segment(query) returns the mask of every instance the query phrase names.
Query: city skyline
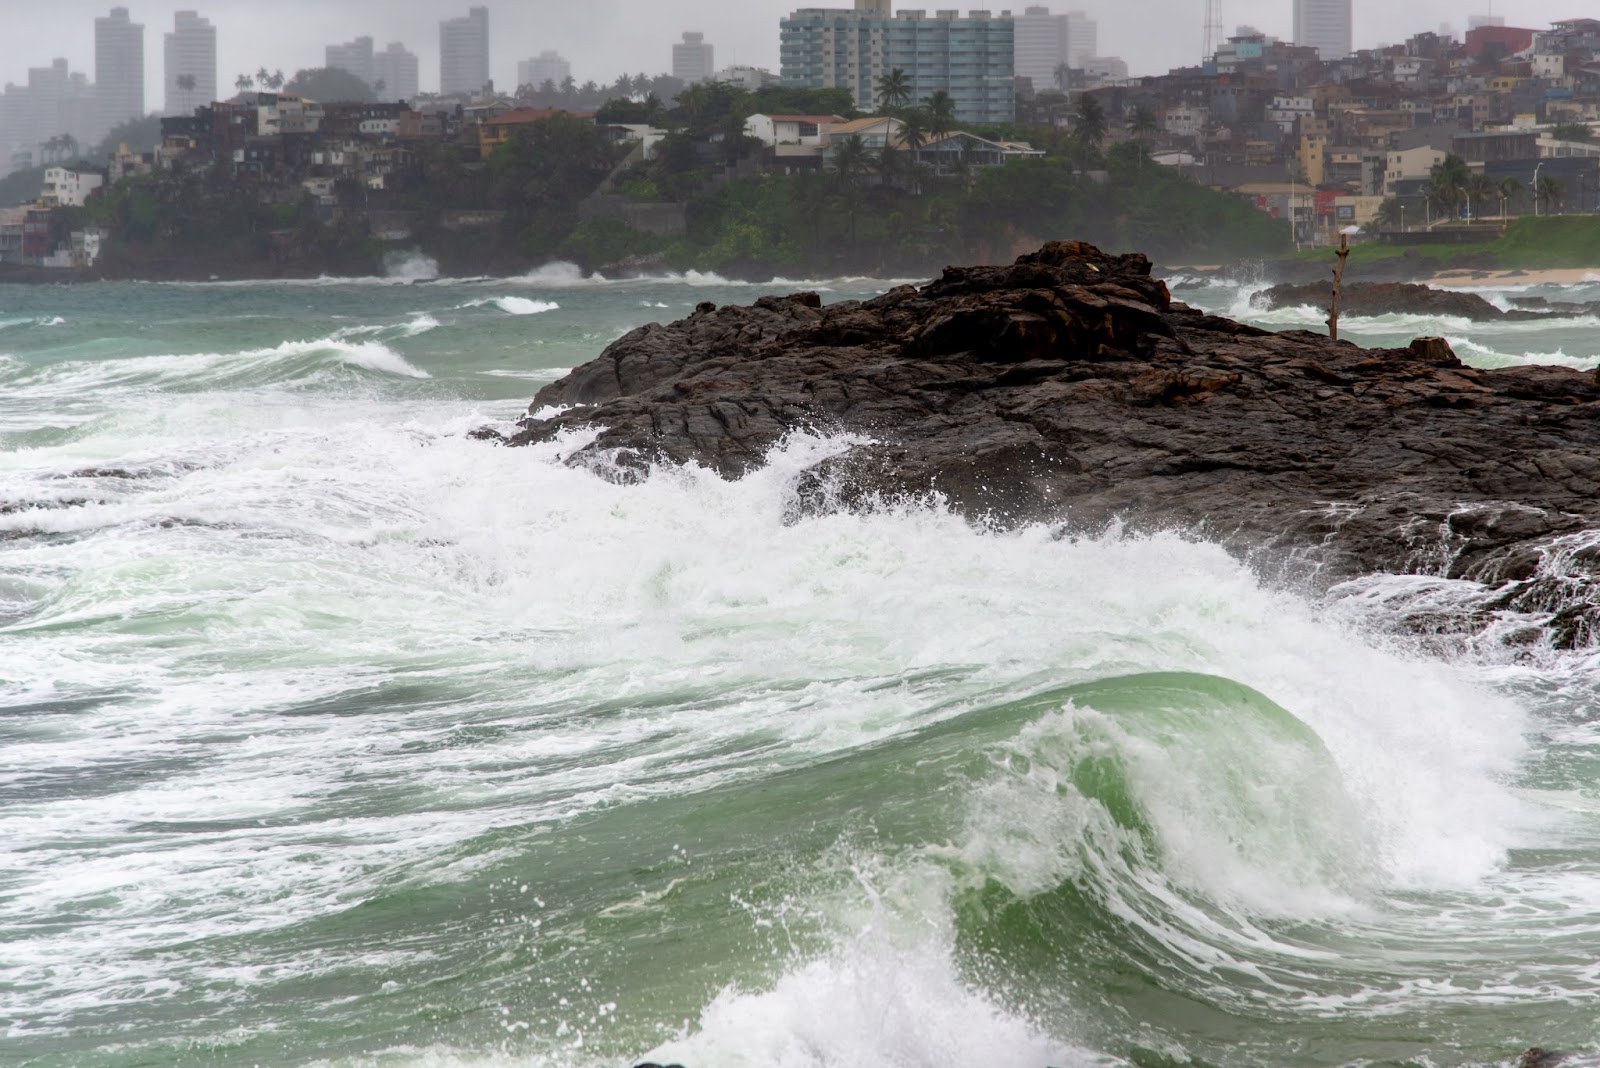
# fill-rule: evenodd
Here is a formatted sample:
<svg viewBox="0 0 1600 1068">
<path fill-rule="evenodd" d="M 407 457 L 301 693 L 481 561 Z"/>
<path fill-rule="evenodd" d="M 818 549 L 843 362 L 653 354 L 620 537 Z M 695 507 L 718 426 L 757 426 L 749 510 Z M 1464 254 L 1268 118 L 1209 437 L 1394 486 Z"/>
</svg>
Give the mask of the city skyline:
<svg viewBox="0 0 1600 1068">
<path fill-rule="evenodd" d="M 549 0 L 488 5 L 491 24 L 490 75 L 500 87 L 514 87 L 518 63 L 547 50 L 559 51 L 572 65 L 575 80 L 609 83 L 622 73 L 668 73 L 672 46 L 687 31 L 703 31 L 715 47 L 718 68 L 739 64 L 778 70 L 779 19 L 802 6 L 852 6 L 847 0 L 749 0 L 733 8 L 719 0 L 592 0 L 578 12 Z M 159 110 L 165 97 L 162 38 L 179 10 L 195 10 L 216 28 L 219 89 L 226 92 L 237 75 L 264 67 L 286 71 L 323 65 L 325 45 L 371 35 L 380 45 L 397 40 L 418 57 L 420 89 L 427 92 L 440 84 L 439 22 L 463 16 L 481 0 L 419 0 L 399 5 L 383 0 L 343 0 L 336 6 L 310 0 L 280 0 L 269 8 L 246 0 L 171 0 L 155 3 L 121 0 L 135 22 L 145 26 L 145 106 Z M 1148 0 L 1134 9 L 1097 0 L 1065 0 L 1047 4 L 1055 14 L 1080 9 L 1099 24 L 1099 54 L 1122 56 L 1134 75 L 1154 74 L 1195 62 L 1202 34 L 1203 5 L 1196 0 Z M 46 66 L 64 56 L 74 71 L 94 70 L 94 20 L 110 13 L 112 2 L 69 1 L 7 13 L 8 34 L 0 48 L 0 83 L 26 84 L 29 68 Z M 1458 35 L 1466 29 L 1469 16 L 1487 12 L 1489 3 L 1428 0 L 1406 5 L 1378 5 L 1369 0 L 1355 0 L 1354 48 L 1370 48 L 1450 23 Z M 1292 39 L 1293 0 L 1222 0 L 1225 34 L 1246 23 L 1279 38 Z M 1499 7 L 1508 20 L 1536 27 L 1579 15 L 1570 0 L 1526 0 L 1513 15 Z M 1030 3 L 988 4 L 988 10 L 1021 13 Z M 920 6 L 931 12 L 938 4 L 896 3 L 896 10 Z M 611 31 L 619 24 L 631 29 L 622 41 Z M 959 7 L 963 12 L 982 6 L 970 2 Z"/>
</svg>

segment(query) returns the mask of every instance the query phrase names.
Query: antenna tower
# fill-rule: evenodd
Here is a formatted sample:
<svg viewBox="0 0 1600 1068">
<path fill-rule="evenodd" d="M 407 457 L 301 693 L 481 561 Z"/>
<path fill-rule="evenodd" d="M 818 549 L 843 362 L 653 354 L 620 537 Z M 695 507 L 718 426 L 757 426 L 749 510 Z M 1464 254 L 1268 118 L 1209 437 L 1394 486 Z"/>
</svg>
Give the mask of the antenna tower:
<svg viewBox="0 0 1600 1068">
<path fill-rule="evenodd" d="M 1221 0 L 1205 0 L 1203 62 L 1210 62 L 1223 40 Z"/>
</svg>

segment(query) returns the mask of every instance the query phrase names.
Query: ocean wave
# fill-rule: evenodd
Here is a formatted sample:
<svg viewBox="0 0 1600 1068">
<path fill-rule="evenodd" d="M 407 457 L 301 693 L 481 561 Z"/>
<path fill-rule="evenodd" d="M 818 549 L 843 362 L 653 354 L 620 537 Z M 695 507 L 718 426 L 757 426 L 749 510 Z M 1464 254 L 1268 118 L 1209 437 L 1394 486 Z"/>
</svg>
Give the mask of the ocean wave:
<svg viewBox="0 0 1600 1068">
<path fill-rule="evenodd" d="M 510 315 L 520 316 L 541 314 L 560 309 L 560 303 L 545 301 L 537 301 L 515 295 L 476 299 L 458 306 L 463 309 L 488 306 L 492 306 Z"/>
<path fill-rule="evenodd" d="M 341 367 L 401 378 L 426 379 L 432 376 L 381 341 L 360 338 L 357 327 L 351 333 L 318 339 L 282 342 L 276 346 L 222 353 L 208 352 L 130 357 L 114 360 L 72 360 L 21 369 L 10 376 L 15 397 L 36 405 L 81 395 L 85 390 L 128 389 L 155 387 L 176 391 L 250 387 L 275 382 L 311 381 L 319 374 Z M 402 337 L 433 328 L 426 321 L 415 320 L 398 330 Z"/>
<path fill-rule="evenodd" d="M 254 431 L 172 415 L 161 444 L 209 463 L 179 478 L 106 487 L 71 545 L 29 547 L 28 565 L 49 578 L 10 595 L 29 614 L 0 650 L 11 701 L 84 699 L 85 710 L 13 743 L 11 788 L 29 801 L 0 808 L 0 835 L 14 868 L 0 920 L 12 924 L 18 1032 L 42 1049 L 95 1013 L 118 1012 L 121 1041 L 213 1042 L 237 1023 L 207 1016 L 221 981 L 256 1005 L 293 1005 L 275 1050 L 318 1039 L 293 1029 L 359 999 L 369 1049 L 434 1005 L 441 976 L 506 1005 L 507 1060 L 564 1050 L 569 1064 L 617 1063 L 641 1048 L 690 1063 L 854 1065 L 1105 1062 L 1072 1037 L 1116 1035 L 1115 1045 L 1226 1042 L 1180 1031 L 1182 1021 L 1240 1004 L 1262 1040 L 1301 1033 L 1308 999 L 1374 988 L 1348 1015 L 1388 1012 L 1492 929 L 1514 952 L 1480 955 L 1521 969 L 1537 901 L 1500 874 L 1512 849 L 1540 847 L 1510 786 L 1528 750 L 1526 714 L 1454 665 L 1327 614 L 1314 594 L 1271 586 L 1220 547 L 1179 533 L 1074 535 L 1055 526 L 986 530 L 927 498 L 797 519 L 790 512 L 799 479 L 861 439 L 795 433 L 738 481 L 692 466 L 657 465 L 626 485 L 565 464 L 581 434 L 513 451 L 464 439 L 477 413 L 315 397 L 298 419 Z M 0 497 L 18 499 L 52 476 L 153 446 L 112 424 L 102 434 L 0 463 Z M 263 359 L 325 367 L 349 355 L 325 340 Z M 1498 929 L 1473 894 L 1517 901 L 1525 914 Z M 1148 1007 L 1149 991 L 1192 1007 L 1168 1020 Z M 1550 967 L 1527 996 L 1547 999 L 1568 974 Z M 1443 892 L 1462 894 L 1453 910 L 1411 906 Z M 1588 912 L 1545 907 L 1553 927 Z M 1169 1061 L 1228 1063 L 1224 1049 Z"/>
<path fill-rule="evenodd" d="M 54 316 L 46 316 L 0 319 L 0 330 L 29 326 L 44 327 L 52 327 L 65 325 L 67 321 L 64 317 L 58 315 Z"/>
<path fill-rule="evenodd" d="M 574 263 L 556 262 L 535 269 L 524 275 L 502 281 L 549 289 L 597 287 L 680 286 L 698 288 L 757 289 L 786 292 L 805 290 L 828 292 L 840 289 L 886 289 L 903 284 L 924 284 L 927 278 L 884 279 L 861 276 L 844 276 L 827 279 L 795 279 L 778 277 L 762 282 L 731 279 L 715 273 L 692 270 L 610 278 L 596 273 L 586 273 Z"/>
</svg>

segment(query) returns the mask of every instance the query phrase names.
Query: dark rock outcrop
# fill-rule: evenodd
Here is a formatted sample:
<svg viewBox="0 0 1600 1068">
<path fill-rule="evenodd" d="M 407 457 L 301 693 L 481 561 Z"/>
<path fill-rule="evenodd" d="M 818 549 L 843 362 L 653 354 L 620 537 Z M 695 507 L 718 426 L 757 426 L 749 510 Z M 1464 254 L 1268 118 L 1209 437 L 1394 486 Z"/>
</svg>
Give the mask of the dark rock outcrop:
<svg viewBox="0 0 1600 1068">
<path fill-rule="evenodd" d="M 1496 321 L 1531 321 L 1549 318 L 1600 313 L 1600 306 L 1580 303 L 1551 303 L 1536 297 L 1511 301 L 1518 306 L 1506 312 L 1475 293 L 1433 288 L 1422 284 L 1381 282 L 1345 284 L 1341 292 L 1341 312 L 1351 316 L 1376 316 L 1386 314 L 1407 314 L 1457 317 L 1477 322 Z M 1325 309 L 1329 302 L 1330 283 L 1323 282 L 1304 284 L 1281 284 L 1262 291 L 1254 300 L 1267 309 L 1308 305 Z"/>
<path fill-rule="evenodd" d="M 1144 526 L 1183 525 L 1238 549 L 1306 563 L 1327 580 L 1380 571 L 1408 571 L 1479 580 L 1485 591 L 1481 619 L 1505 612 L 1566 613 L 1565 641 L 1587 640 L 1600 548 L 1578 549 L 1583 532 L 1600 529 L 1600 386 L 1595 375 L 1549 366 L 1484 371 L 1462 365 L 1439 338 L 1402 349 L 1369 350 L 1304 331 L 1272 333 L 1174 303 L 1141 255 L 1111 257 L 1085 244 L 1056 242 L 1007 266 L 952 268 L 923 288 L 902 286 L 871 300 L 823 306 L 815 294 L 762 298 L 749 308 L 702 305 L 684 321 L 638 328 L 537 396 L 531 410 L 571 405 L 558 416 L 526 419 L 511 444 L 548 440 L 566 428 L 598 427 L 598 435 L 568 462 L 606 458 L 605 469 L 622 478 L 656 461 L 701 463 L 731 478 L 760 464 L 771 445 L 794 428 L 855 431 L 873 439 L 814 467 L 798 485 L 795 510 L 852 507 L 886 496 L 936 493 L 968 515 L 1006 522 L 1049 520 L 1089 529 L 1115 518 Z"/>
</svg>

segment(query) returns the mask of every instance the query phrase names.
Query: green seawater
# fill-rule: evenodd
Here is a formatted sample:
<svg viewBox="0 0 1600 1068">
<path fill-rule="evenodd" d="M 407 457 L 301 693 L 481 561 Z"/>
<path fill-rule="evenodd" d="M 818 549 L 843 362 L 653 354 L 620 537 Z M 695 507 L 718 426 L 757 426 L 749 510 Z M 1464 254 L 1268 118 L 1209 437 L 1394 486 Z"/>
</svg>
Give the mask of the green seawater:
<svg viewBox="0 0 1600 1068">
<path fill-rule="evenodd" d="M 1397 604 L 1468 605 L 1482 590 L 1437 578 L 1384 576 L 1318 596 L 1274 583 L 1199 538 L 976 528 L 931 502 L 787 520 L 796 477 L 851 440 L 796 434 L 738 483 L 689 467 L 623 486 L 561 462 L 583 435 L 514 451 L 467 438 L 474 427 L 511 424 L 538 389 L 634 326 L 765 292 L 709 276 L 600 283 L 555 267 L 518 280 L 0 287 L 0 1065 L 514 1065 L 863 1066 L 1506 1066 L 1531 1044 L 1600 1064 L 1599 657 L 1493 641 L 1424 646 L 1393 627 Z M 1597 363 L 1593 329 L 1577 320 L 1507 329 L 1358 319 L 1351 334 L 1448 333 L 1468 360 Z M 1252 317 L 1247 291 L 1209 286 L 1179 298 Z M 882 292 L 888 281 L 798 281 L 833 302 Z"/>
</svg>

